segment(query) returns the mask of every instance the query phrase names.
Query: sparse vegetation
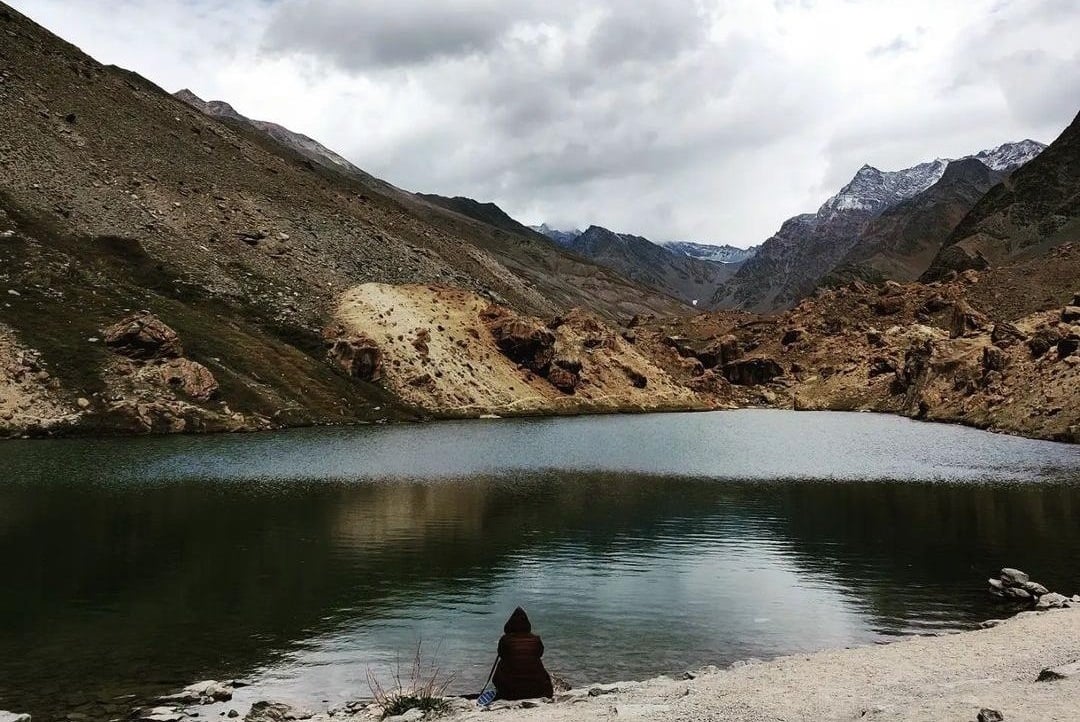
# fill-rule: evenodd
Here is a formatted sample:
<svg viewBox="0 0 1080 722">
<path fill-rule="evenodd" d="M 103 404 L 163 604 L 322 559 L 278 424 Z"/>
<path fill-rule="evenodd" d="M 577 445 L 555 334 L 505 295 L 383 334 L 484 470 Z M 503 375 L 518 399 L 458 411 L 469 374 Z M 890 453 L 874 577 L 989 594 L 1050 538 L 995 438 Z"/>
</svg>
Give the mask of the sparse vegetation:
<svg viewBox="0 0 1080 722">
<path fill-rule="evenodd" d="M 453 675 L 444 675 L 438 663 L 438 650 L 427 659 L 423 653 L 422 643 L 418 643 L 409 668 L 404 671 L 400 659 L 395 666 L 390 687 L 384 686 L 369 669 L 367 673 L 368 684 L 375 702 L 382 708 L 383 719 L 403 714 L 413 709 L 419 709 L 426 713 L 444 714 L 449 711 L 449 704 L 444 698 L 445 692 L 453 680 Z"/>
</svg>

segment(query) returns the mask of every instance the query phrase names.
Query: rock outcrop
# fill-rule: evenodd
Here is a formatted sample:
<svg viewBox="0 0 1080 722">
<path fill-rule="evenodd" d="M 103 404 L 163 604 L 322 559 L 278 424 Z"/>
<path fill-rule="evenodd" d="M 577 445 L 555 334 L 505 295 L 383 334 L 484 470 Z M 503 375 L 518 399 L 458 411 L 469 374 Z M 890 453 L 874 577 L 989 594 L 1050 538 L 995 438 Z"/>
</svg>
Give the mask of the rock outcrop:
<svg viewBox="0 0 1080 722">
<path fill-rule="evenodd" d="M 163 358 L 175 358 L 183 355 L 183 348 L 177 333 L 149 311 L 142 311 L 126 318 L 103 330 L 104 343 L 116 352 L 133 359 L 143 360 Z"/>
<path fill-rule="evenodd" d="M 334 328 L 345 338 L 364 338 L 377 347 L 382 359 L 382 385 L 405 402 L 436 417 L 557 413 L 706 407 L 694 391 L 675 380 L 604 321 L 591 313 L 577 308 L 549 322 L 523 315 L 463 290 L 437 286 L 395 286 L 368 283 L 345 292 L 335 313 Z"/>
</svg>

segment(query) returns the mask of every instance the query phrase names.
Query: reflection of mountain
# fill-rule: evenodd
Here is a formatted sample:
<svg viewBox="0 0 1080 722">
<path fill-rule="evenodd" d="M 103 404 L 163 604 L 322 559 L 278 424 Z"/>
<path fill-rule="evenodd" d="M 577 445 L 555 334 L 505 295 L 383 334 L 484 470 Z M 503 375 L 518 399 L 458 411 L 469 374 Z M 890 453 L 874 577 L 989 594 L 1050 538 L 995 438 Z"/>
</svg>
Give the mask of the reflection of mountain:
<svg viewBox="0 0 1080 722">
<path fill-rule="evenodd" d="M 1070 521 L 1080 509 L 1080 489 L 1050 485 L 993 487 L 892 484 L 727 483 L 615 474 L 516 475 L 489 479 L 342 486 L 325 484 L 190 483 L 121 489 L 62 482 L 71 471 L 55 468 L 56 485 L 0 486 L 0 559 L 5 560 L 5 583 L 23 593 L 0 597 L 0 618 L 13 622 L 0 629 L 0 702 L 41 713 L 43 699 L 73 708 L 84 699 L 64 700 L 61 690 L 90 697 L 166 690 L 197 678 L 243 676 L 310 638 L 396 616 L 408 605 L 439 616 L 466 598 L 485 611 L 481 618 L 445 618 L 484 645 L 492 620 L 484 602 L 516 593 L 500 586 L 527 566 L 542 576 L 559 628 L 546 632 L 563 657 L 588 670 L 594 662 L 581 608 L 597 589 L 569 590 L 573 575 L 595 568 L 621 580 L 665 564 L 694 564 L 706 548 L 730 544 L 725 575 L 766 562 L 762 548 L 805 576 L 806 589 L 833 587 L 871 615 L 875 627 L 886 631 L 910 627 L 905 621 L 940 614 L 947 623 L 988 614 L 980 585 L 986 571 L 1006 563 L 1031 566 L 1045 582 L 1064 585 L 1080 544 L 1080 533 Z M 640 621 L 627 613 L 626 625 L 610 623 L 604 645 L 614 647 L 646 636 L 657 654 L 623 661 L 636 676 L 656 672 L 655 664 L 705 662 L 739 648 L 734 640 L 723 648 L 693 645 L 703 618 L 716 634 L 754 609 L 729 609 L 716 621 L 715 600 L 732 598 L 714 588 L 703 609 L 673 608 L 646 631 L 629 628 Z M 771 596 L 781 613 L 802 614 L 797 588 L 787 598 Z M 709 567 L 695 581 L 709 591 Z M 621 601 L 591 600 L 602 609 Z"/>
</svg>

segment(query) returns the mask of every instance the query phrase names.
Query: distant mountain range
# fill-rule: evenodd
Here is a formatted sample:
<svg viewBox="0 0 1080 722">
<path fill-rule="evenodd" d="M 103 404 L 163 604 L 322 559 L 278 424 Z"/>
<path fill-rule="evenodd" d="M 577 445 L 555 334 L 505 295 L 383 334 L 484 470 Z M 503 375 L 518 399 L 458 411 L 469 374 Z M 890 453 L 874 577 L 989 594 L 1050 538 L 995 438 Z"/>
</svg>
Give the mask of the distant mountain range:
<svg viewBox="0 0 1080 722">
<path fill-rule="evenodd" d="M 531 228 L 546 236 L 557 244 L 611 269 L 628 278 L 657 289 L 693 305 L 706 306 L 722 283 L 733 275 L 745 259 L 753 255 L 754 250 L 687 242 L 657 243 L 643 237 L 625 233 L 619 233 L 594 225 L 585 230 L 562 231 L 543 224 Z"/>
<path fill-rule="evenodd" d="M 788 307 L 810 294 L 826 279 L 851 275 L 909 280 L 924 272 L 956 224 L 991 186 L 1041 153 L 1046 146 L 1030 139 L 979 152 L 957 160 L 937 159 L 897 171 L 883 171 L 865 164 L 845 186 L 814 213 L 789 218 L 715 295 L 710 306 L 766 312 Z"/>
<path fill-rule="evenodd" d="M 752 257 L 757 251 L 757 246 L 745 249 L 727 245 L 715 245 L 704 243 L 684 241 L 667 241 L 659 244 L 674 251 L 694 258 L 721 263 L 731 263 L 740 264 Z"/>
</svg>

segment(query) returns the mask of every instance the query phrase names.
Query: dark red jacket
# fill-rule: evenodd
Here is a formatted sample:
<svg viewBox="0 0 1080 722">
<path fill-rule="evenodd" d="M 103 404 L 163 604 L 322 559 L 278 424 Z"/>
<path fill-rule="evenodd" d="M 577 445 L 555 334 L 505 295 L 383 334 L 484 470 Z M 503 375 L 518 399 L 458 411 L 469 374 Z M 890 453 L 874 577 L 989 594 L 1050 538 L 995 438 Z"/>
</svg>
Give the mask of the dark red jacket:
<svg viewBox="0 0 1080 722">
<path fill-rule="evenodd" d="M 494 681 L 499 699 L 516 700 L 553 696 L 552 681 L 542 662 L 544 646 L 540 637 L 531 633 L 531 624 L 524 610 L 518 606 L 504 626 L 504 634 L 500 639 L 498 646 L 499 661 L 494 677 Z"/>
</svg>

